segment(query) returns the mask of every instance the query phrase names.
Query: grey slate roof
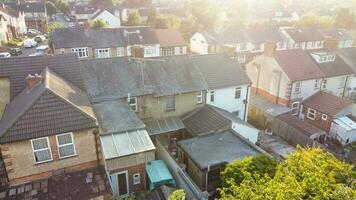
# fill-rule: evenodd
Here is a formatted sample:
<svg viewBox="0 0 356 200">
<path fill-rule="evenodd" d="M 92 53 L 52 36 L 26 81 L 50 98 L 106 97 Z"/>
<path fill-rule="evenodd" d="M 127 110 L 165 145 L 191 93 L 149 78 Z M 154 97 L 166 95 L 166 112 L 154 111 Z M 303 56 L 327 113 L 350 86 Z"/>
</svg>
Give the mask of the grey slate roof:
<svg viewBox="0 0 356 200">
<path fill-rule="evenodd" d="M 128 103 L 123 100 L 118 101 L 107 101 L 97 104 L 93 104 L 94 110 L 96 114 L 99 123 L 100 133 L 104 135 L 107 134 L 120 133 L 122 132 L 145 128 L 145 124 L 140 120 L 133 110 L 129 107 Z"/>
<path fill-rule="evenodd" d="M 345 63 L 352 69 L 355 74 L 356 72 L 356 47 L 352 47 L 354 48 L 348 48 L 340 49 L 337 51 L 337 55 L 341 58 L 342 58 Z"/>
<path fill-rule="evenodd" d="M 326 77 L 332 77 L 345 75 L 349 75 L 354 73 L 352 69 L 345 63 L 343 59 L 336 55 L 335 61 L 322 63 L 318 63 L 316 62 L 320 69 Z"/>
<path fill-rule="evenodd" d="M 221 54 L 208 54 L 210 55 L 198 56 L 192 57 L 193 63 L 199 68 L 203 75 L 207 83 L 208 83 L 209 89 L 216 89 L 250 84 L 251 82 L 250 78 L 248 77 L 246 73 L 235 60 L 229 59 L 227 55 Z"/>
<path fill-rule="evenodd" d="M 342 40 L 352 40 L 353 38 L 345 29 L 331 28 L 323 28 L 325 29 L 320 29 L 320 32 L 324 35 L 325 39 L 326 37 L 330 37 L 339 41 Z"/>
<path fill-rule="evenodd" d="M 99 102 L 105 100 L 112 100 L 127 97 L 129 93 L 132 96 L 152 95 L 157 96 L 164 96 L 183 93 L 205 90 L 208 88 L 201 73 L 188 56 L 176 56 L 157 59 L 146 59 L 142 60 L 138 59 L 119 58 L 99 59 L 91 59 L 82 61 L 83 67 L 83 73 L 85 82 L 89 96 L 92 102 Z"/>
<path fill-rule="evenodd" d="M 8 104 L 0 122 L 0 143 L 4 143 L 36 138 L 90 128 L 96 127 L 96 119 L 89 101 L 84 92 L 74 85 L 68 82 L 50 69 L 46 68 L 41 75 L 44 77 L 44 80 L 38 83 L 30 89 L 26 88 Z"/>
<path fill-rule="evenodd" d="M 80 67 L 79 60 L 76 54 L 60 54 L 62 55 L 50 56 L 46 55 L 42 56 L 28 57 L 13 57 L 2 59 L 0 59 L 0 77 L 6 77 L 10 79 L 10 94 L 12 99 L 22 91 L 26 87 L 26 83 L 25 79 L 27 75 L 36 73 L 40 74 L 47 66 L 53 71 L 62 76 L 65 80 L 70 82 L 82 89 L 84 89 L 80 73 Z"/>
<path fill-rule="evenodd" d="M 87 47 L 99 48 L 120 47 L 124 47 L 134 45 L 147 45 L 160 44 L 156 36 L 155 32 L 152 28 L 143 26 L 141 27 L 124 27 L 118 28 L 96 29 L 71 28 L 55 29 L 53 33 L 53 43 L 55 48 L 64 48 Z"/>
<path fill-rule="evenodd" d="M 198 167 L 202 170 L 206 169 L 209 166 L 213 166 L 231 162 L 235 160 L 239 160 L 244 158 L 248 156 L 255 156 L 261 153 L 261 152 L 251 145 L 239 137 L 238 134 L 232 131 L 226 131 L 219 133 L 215 133 L 201 136 L 179 141 L 178 146 L 182 148 L 185 153 L 189 155 L 189 156 Z"/>
</svg>

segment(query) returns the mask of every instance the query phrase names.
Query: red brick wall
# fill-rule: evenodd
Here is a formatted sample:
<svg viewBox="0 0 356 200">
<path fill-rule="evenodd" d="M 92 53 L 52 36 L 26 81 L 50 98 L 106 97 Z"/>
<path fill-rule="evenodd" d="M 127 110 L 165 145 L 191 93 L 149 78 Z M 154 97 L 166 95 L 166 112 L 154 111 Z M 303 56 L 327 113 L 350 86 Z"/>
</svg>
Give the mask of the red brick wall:
<svg viewBox="0 0 356 200">
<path fill-rule="evenodd" d="M 132 166 L 127 168 L 121 169 L 111 173 L 112 174 L 120 172 L 127 171 L 128 173 L 129 188 L 130 192 L 144 191 L 147 188 L 146 183 L 147 182 L 146 177 L 145 165 L 143 164 L 139 164 L 141 165 Z M 140 184 L 134 185 L 133 184 L 133 176 L 135 173 L 139 173 L 140 175 Z"/>
<path fill-rule="evenodd" d="M 273 103 L 284 105 L 288 105 L 290 100 L 286 99 L 279 97 L 279 98 L 271 94 L 266 91 L 263 91 L 265 90 L 259 88 L 258 90 L 256 87 L 251 87 L 251 93 L 253 94 L 257 94 L 265 98 L 269 101 Z"/>
<path fill-rule="evenodd" d="M 307 116 L 308 111 L 309 107 L 303 105 L 303 109 L 302 113 L 303 113 L 305 117 L 304 116 L 304 121 L 318 128 L 327 132 L 331 131 L 330 130 L 331 124 L 333 118 L 330 116 L 327 117 L 327 120 L 322 120 L 322 113 L 316 110 L 316 112 L 315 119 L 313 120 L 309 119 Z"/>
</svg>

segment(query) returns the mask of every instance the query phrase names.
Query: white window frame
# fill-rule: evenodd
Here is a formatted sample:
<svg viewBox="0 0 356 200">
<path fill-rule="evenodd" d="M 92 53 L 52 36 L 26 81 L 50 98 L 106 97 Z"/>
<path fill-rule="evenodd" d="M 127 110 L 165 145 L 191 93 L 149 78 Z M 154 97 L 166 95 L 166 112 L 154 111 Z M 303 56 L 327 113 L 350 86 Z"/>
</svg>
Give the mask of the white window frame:
<svg viewBox="0 0 356 200">
<path fill-rule="evenodd" d="M 119 47 L 116 49 L 117 53 L 116 51 L 117 57 L 124 57 L 125 55 L 125 48 L 123 47 Z"/>
<path fill-rule="evenodd" d="M 65 52 L 65 48 L 60 48 L 59 51 L 60 54 L 64 54 Z"/>
<path fill-rule="evenodd" d="M 133 185 L 136 185 L 141 184 L 141 180 L 140 173 L 136 173 L 134 174 L 133 175 Z"/>
<path fill-rule="evenodd" d="M 77 155 L 76 152 L 75 144 L 73 134 L 72 132 L 68 132 L 70 133 L 65 133 L 56 135 L 57 148 L 59 159 L 62 159 L 75 156 Z M 59 151 L 60 147 L 70 146 L 68 145 L 73 145 L 73 149 L 74 153 L 75 154 L 61 157 L 60 153 L 60 149 Z M 59 145 L 59 142 L 58 137 L 63 135 L 67 135 L 70 134 L 71 136 L 72 143 L 65 144 Z"/>
<path fill-rule="evenodd" d="M 311 120 L 315 120 L 316 114 L 316 110 L 312 109 L 313 108 L 308 108 L 307 117 L 307 118 Z M 314 116 L 311 116 L 312 115 Z"/>
<path fill-rule="evenodd" d="M 210 97 L 209 95 L 210 101 L 211 102 L 213 102 L 211 103 L 215 102 L 215 91 L 211 90 L 213 91 L 210 91 Z"/>
<path fill-rule="evenodd" d="M 175 99 L 175 95 L 168 95 L 170 96 L 166 96 L 166 110 L 167 112 L 172 111 L 174 111 L 176 108 Z M 173 100 L 173 105 L 172 103 L 173 106 L 172 107 L 168 107 L 168 102 L 169 98 L 172 98 Z"/>
<path fill-rule="evenodd" d="M 111 49 L 109 48 L 102 48 L 98 49 L 95 49 L 95 57 L 98 58 L 110 58 L 111 56 Z"/>
<path fill-rule="evenodd" d="M 327 79 L 324 79 L 322 82 L 322 89 L 326 89 L 327 87 Z"/>
<path fill-rule="evenodd" d="M 78 48 L 73 48 L 72 47 L 71 52 L 73 52 L 77 53 L 79 58 L 85 58 L 89 57 L 89 54 L 88 47 L 80 47 Z M 82 54 L 84 55 L 79 55 Z"/>
<path fill-rule="evenodd" d="M 235 87 L 235 99 L 241 99 L 242 89 L 241 87 L 237 87 L 236 89 Z M 239 94 L 239 95 L 236 94 L 240 93 Z"/>
<path fill-rule="evenodd" d="M 49 137 L 41 137 L 43 138 L 39 138 L 33 139 L 31 140 L 31 144 L 34 158 L 34 162 L 37 164 L 49 162 L 54 160 L 53 159 L 50 143 L 49 141 Z M 35 152 L 46 150 L 48 149 L 49 150 L 51 159 L 50 160 L 40 161 L 39 162 L 37 161 L 36 160 Z M 33 141 L 39 140 L 43 140 L 41 139 L 46 139 L 47 143 L 47 146 L 49 147 L 40 149 L 35 150 L 34 148 Z"/>
<path fill-rule="evenodd" d="M 130 107 L 134 112 L 138 112 L 138 106 L 137 97 L 129 97 L 127 100 Z M 134 103 L 130 103 L 132 99 L 134 99 Z M 133 109 L 134 106 L 135 109 Z"/>
<path fill-rule="evenodd" d="M 199 91 L 201 92 L 197 92 L 196 99 L 196 104 L 202 104 L 203 102 L 203 91 Z"/>
<path fill-rule="evenodd" d="M 326 114 L 322 114 L 322 120 L 325 121 L 329 118 L 328 117 Z"/>
<path fill-rule="evenodd" d="M 294 102 L 292 104 L 292 115 L 298 115 L 299 113 L 300 102 L 298 101 Z M 297 107 L 294 106 L 297 105 Z"/>
<path fill-rule="evenodd" d="M 319 79 L 317 79 L 315 80 L 314 89 L 318 89 L 319 87 Z"/>
<path fill-rule="evenodd" d="M 295 82 L 294 93 L 297 94 L 301 92 L 301 82 L 299 81 L 297 82 Z"/>
</svg>

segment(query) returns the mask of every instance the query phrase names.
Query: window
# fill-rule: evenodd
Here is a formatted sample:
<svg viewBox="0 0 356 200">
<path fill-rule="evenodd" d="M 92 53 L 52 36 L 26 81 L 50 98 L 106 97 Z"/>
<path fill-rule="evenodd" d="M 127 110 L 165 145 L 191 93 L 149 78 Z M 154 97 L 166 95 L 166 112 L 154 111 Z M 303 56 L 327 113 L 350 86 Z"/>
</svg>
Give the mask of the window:
<svg viewBox="0 0 356 200">
<path fill-rule="evenodd" d="M 172 48 L 162 48 L 161 51 L 161 55 L 164 56 L 169 56 L 174 55 L 174 49 Z"/>
<path fill-rule="evenodd" d="M 319 79 L 316 79 L 315 81 L 314 88 L 317 89 L 318 89 L 319 81 Z"/>
<path fill-rule="evenodd" d="M 59 158 L 65 158 L 73 156 L 76 154 L 73 139 L 73 134 L 71 133 L 64 133 L 66 134 L 57 135 L 57 142 L 58 148 Z"/>
<path fill-rule="evenodd" d="M 167 96 L 166 99 L 166 111 L 170 111 L 175 110 L 175 96 L 173 95 L 169 96 Z"/>
<path fill-rule="evenodd" d="M 197 92 L 196 101 L 197 104 L 199 104 L 203 103 L 203 92 L 201 91 L 199 92 Z"/>
<path fill-rule="evenodd" d="M 96 49 L 95 52 L 95 57 L 98 58 L 110 58 L 111 56 L 111 50 L 110 48 L 106 48 L 104 49 Z"/>
<path fill-rule="evenodd" d="M 48 137 L 43 138 L 35 139 L 31 140 L 32 146 L 33 151 L 36 164 L 37 163 L 41 163 L 45 162 L 50 161 L 52 160 L 52 156 L 50 148 L 49 141 Z"/>
<path fill-rule="evenodd" d="M 323 80 L 322 85 L 322 89 L 326 89 L 327 85 L 327 80 L 325 80 L 327 79 Z"/>
<path fill-rule="evenodd" d="M 295 84 L 294 93 L 300 93 L 301 89 L 301 82 L 296 82 Z"/>
<path fill-rule="evenodd" d="M 326 114 L 322 114 L 322 120 L 326 121 L 328 117 Z"/>
<path fill-rule="evenodd" d="M 65 53 L 65 49 L 64 48 L 60 48 L 59 52 L 60 54 L 64 54 Z"/>
<path fill-rule="evenodd" d="M 315 119 L 316 111 L 314 109 L 308 108 L 307 117 L 309 119 L 314 120 Z"/>
<path fill-rule="evenodd" d="M 300 102 L 293 102 L 292 105 L 292 114 L 294 115 L 298 115 L 299 112 L 299 108 Z"/>
<path fill-rule="evenodd" d="M 210 102 L 214 102 L 215 100 L 215 91 L 210 91 Z"/>
<path fill-rule="evenodd" d="M 235 88 L 235 99 L 240 99 L 241 95 L 241 88 Z"/>
<path fill-rule="evenodd" d="M 144 54 L 147 56 L 154 56 L 156 53 L 156 48 L 154 47 L 145 47 L 144 50 Z"/>
<path fill-rule="evenodd" d="M 138 110 L 137 97 L 130 97 L 128 100 L 129 105 L 133 111 L 137 112 Z"/>
<path fill-rule="evenodd" d="M 133 185 L 136 185 L 141 183 L 140 176 L 140 174 L 139 173 L 135 173 L 134 175 L 133 173 Z"/>
<path fill-rule="evenodd" d="M 89 57 L 88 50 L 88 48 L 86 47 L 82 48 L 72 48 L 71 50 L 72 52 L 76 52 L 77 53 L 79 58 L 82 58 Z"/>
<path fill-rule="evenodd" d="M 117 50 L 117 57 L 121 57 L 125 56 L 125 51 L 124 47 L 118 47 Z"/>
</svg>

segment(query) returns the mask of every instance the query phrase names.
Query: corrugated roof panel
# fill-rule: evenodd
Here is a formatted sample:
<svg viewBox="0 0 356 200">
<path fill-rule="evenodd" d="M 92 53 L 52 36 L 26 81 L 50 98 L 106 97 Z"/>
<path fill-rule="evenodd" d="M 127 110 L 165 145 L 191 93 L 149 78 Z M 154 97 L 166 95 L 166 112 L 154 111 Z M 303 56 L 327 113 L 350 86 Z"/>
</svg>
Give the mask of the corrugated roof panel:
<svg viewBox="0 0 356 200">
<path fill-rule="evenodd" d="M 102 147 L 103 145 L 103 151 L 105 159 L 108 159 L 118 157 L 118 153 L 117 153 L 115 145 L 113 141 L 114 141 L 112 135 L 101 136 Z"/>
</svg>

